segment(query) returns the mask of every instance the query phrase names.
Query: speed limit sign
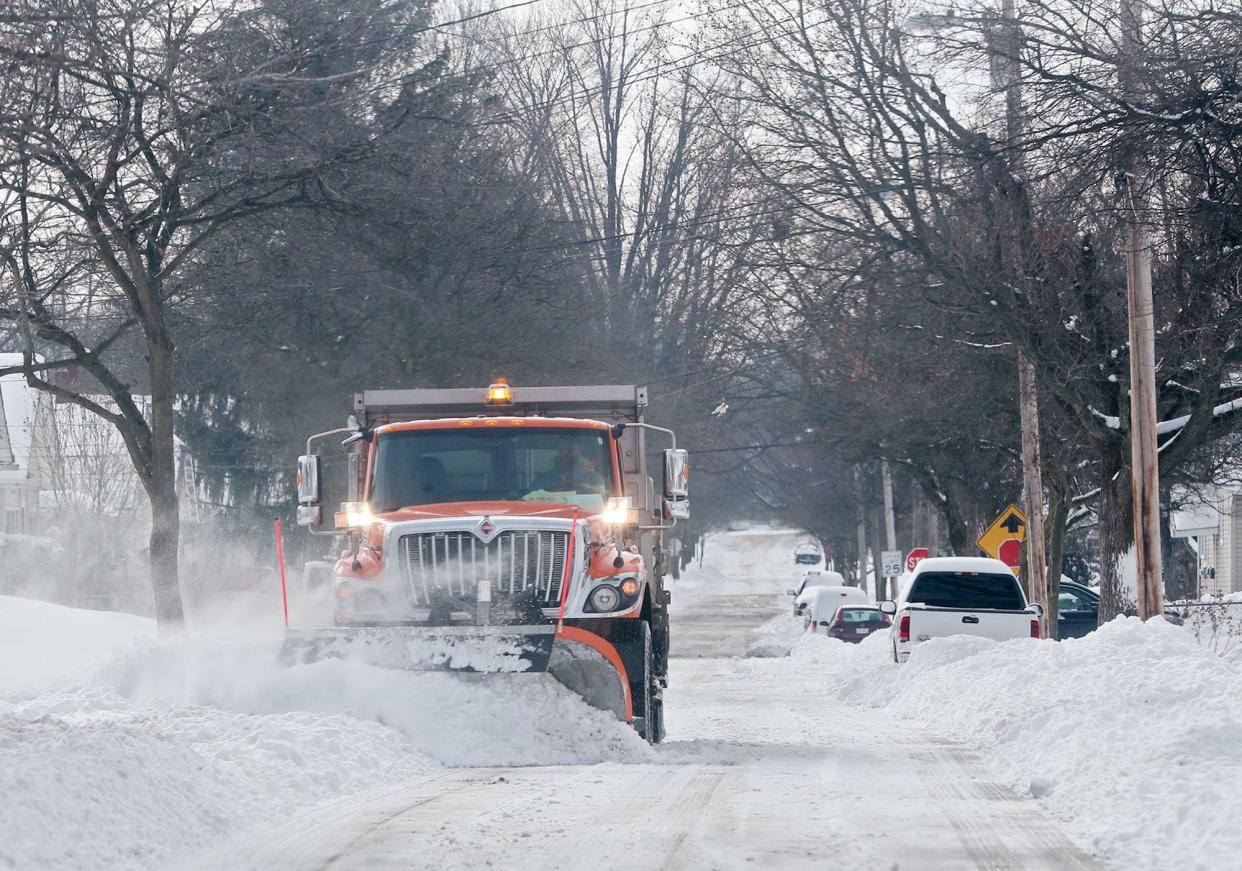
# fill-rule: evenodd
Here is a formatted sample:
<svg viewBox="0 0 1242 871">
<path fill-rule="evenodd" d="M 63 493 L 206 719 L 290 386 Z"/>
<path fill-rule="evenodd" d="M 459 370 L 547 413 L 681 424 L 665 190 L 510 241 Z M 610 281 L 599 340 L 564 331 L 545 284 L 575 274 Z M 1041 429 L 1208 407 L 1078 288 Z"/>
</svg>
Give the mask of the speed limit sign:
<svg viewBox="0 0 1242 871">
<path fill-rule="evenodd" d="M 901 551 L 883 551 L 881 557 L 883 575 L 886 577 L 894 577 L 898 576 L 902 573 L 903 555 Z"/>
</svg>

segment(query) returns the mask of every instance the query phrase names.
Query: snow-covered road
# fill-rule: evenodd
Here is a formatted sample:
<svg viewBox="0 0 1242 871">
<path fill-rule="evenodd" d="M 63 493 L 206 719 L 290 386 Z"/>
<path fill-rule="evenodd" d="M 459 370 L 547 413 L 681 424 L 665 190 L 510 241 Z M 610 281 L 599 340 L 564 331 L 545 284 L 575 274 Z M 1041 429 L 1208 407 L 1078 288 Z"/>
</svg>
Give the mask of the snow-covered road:
<svg viewBox="0 0 1242 871">
<path fill-rule="evenodd" d="M 898 669 L 880 636 L 858 645 L 803 634 L 782 592 L 793 581 L 796 534 L 750 529 L 711 537 L 705 560 L 673 586 L 674 654 L 668 701 L 668 741 L 658 748 L 549 680 L 473 680 L 441 673 L 408 673 L 338 659 L 289 668 L 278 664 L 279 625 L 238 628 L 232 619 L 209 621 L 180 637 L 159 640 L 150 620 L 0 596 L 0 762 L 0 868 L 151 871 L 175 868 L 593 868 L 859 867 L 863 868 L 1092 867 L 1081 846 L 1112 868 L 1142 871 L 1236 868 L 1242 835 L 1235 822 L 1242 809 L 1242 659 L 1200 647 L 1192 633 L 1159 620 L 1117 619 L 1081 640 L 996 642 L 965 637 L 932 640 Z"/>
<path fill-rule="evenodd" d="M 242 840 L 201 867 L 275 869 L 480 868 L 868 868 L 1095 868 L 1036 804 L 987 779 L 972 753 L 857 710 L 847 710 L 813 690 L 790 695 L 747 679 L 733 664 L 716 659 L 679 662 L 678 715 L 657 763 L 515 768 L 458 769 L 417 778 L 392 788 L 330 804 L 284 828 Z"/>
<path fill-rule="evenodd" d="M 755 642 L 754 629 L 789 607 L 779 594 L 729 594 L 700 589 L 675 595 L 674 631 L 678 647 L 668 693 L 668 739 L 648 763 L 439 770 L 383 789 L 331 803 L 280 829 L 250 835 L 207 857 L 198 867 L 271 869 L 502 868 L 514 869 L 651 868 L 1095 868 L 1036 803 L 991 780 L 974 754 L 873 709 L 845 705 L 832 688 L 783 659 L 734 658 Z"/>
</svg>

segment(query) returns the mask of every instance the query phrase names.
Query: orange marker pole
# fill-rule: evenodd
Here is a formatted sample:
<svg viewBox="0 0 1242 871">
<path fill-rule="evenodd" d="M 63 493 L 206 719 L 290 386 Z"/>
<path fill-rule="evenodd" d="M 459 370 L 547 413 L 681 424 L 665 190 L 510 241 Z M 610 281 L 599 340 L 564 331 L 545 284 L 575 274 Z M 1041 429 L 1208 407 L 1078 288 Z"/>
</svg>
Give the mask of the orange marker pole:
<svg viewBox="0 0 1242 871">
<path fill-rule="evenodd" d="M 289 622 L 285 558 L 284 554 L 281 522 L 278 516 L 274 521 L 275 537 L 280 576 L 284 623 L 286 630 L 289 626 Z"/>
</svg>

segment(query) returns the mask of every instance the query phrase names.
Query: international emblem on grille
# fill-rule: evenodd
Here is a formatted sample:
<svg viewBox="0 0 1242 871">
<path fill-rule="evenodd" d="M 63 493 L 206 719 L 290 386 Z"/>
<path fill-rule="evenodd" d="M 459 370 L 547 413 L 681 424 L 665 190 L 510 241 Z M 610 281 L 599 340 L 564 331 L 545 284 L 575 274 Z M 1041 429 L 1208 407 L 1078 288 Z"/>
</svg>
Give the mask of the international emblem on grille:
<svg viewBox="0 0 1242 871">
<path fill-rule="evenodd" d="M 480 525 L 480 531 L 486 536 L 491 534 L 494 529 L 494 525 L 487 516 L 486 516 Z"/>
</svg>

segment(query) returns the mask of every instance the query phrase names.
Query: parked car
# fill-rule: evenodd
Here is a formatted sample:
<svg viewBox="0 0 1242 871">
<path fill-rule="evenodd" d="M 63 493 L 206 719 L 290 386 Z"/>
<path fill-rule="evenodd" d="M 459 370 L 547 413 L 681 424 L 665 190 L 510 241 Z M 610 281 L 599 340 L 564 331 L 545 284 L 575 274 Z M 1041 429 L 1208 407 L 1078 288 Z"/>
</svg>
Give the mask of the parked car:
<svg viewBox="0 0 1242 871">
<path fill-rule="evenodd" d="M 1099 594 L 1083 585 L 1067 581 L 1062 579 L 1058 599 L 1058 638 L 1062 639 L 1082 637 L 1099 627 Z"/>
<path fill-rule="evenodd" d="M 836 604 L 830 596 L 819 597 L 812 606 L 810 628 L 812 632 L 822 632 L 827 635 L 847 642 L 856 643 L 877 631 L 888 627 L 890 622 L 887 616 L 882 613 L 877 605 L 871 603 L 864 605 L 851 604 L 845 605 Z M 835 611 L 829 610 L 835 603 Z"/>
<path fill-rule="evenodd" d="M 812 627 L 816 618 L 812 613 L 817 603 L 821 603 L 819 614 L 823 615 L 822 619 L 826 619 L 840 606 L 850 604 L 869 604 L 866 592 L 860 588 L 842 585 L 832 586 L 814 586 L 806 588 L 795 600 L 795 614 L 806 618 L 808 627 Z"/>
<path fill-rule="evenodd" d="M 828 586 L 846 588 L 845 577 L 838 572 L 827 570 L 812 570 L 804 574 L 797 588 L 787 590 L 787 594 L 794 598 L 794 616 L 802 616 L 806 607 L 810 601 L 809 597 L 803 597 L 804 593 L 811 588 Z"/>
<path fill-rule="evenodd" d="M 880 602 L 880 610 L 894 619 L 890 631 L 895 662 L 905 662 L 916 644 L 938 637 L 966 634 L 1004 640 L 1022 637 L 1040 637 L 1042 609 L 1039 605 L 1028 605 L 1024 592 L 1009 567 L 999 560 L 984 558 L 942 557 L 920 561 L 899 600 Z"/>
</svg>

